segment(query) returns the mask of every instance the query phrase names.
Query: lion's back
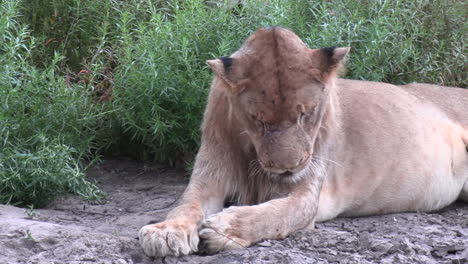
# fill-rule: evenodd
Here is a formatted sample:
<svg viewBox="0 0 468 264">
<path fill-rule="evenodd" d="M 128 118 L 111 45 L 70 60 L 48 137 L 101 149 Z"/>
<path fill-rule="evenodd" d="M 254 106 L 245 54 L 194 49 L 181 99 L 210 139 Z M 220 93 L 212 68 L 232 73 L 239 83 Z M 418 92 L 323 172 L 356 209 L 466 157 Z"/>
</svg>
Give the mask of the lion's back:
<svg viewBox="0 0 468 264">
<path fill-rule="evenodd" d="M 401 86 L 402 89 L 424 101 L 431 102 L 447 114 L 452 120 L 457 122 L 466 128 L 468 128 L 468 89 L 465 89 L 454 87 L 441 86 L 432 84 L 418 83 L 413 83 Z"/>
<path fill-rule="evenodd" d="M 344 112 L 359 113 L 364 116 L 374 115 L 385 119 L 385 115 L 392 119 L 396 118 L 399 124 L 400 123 L 413 115 L 419 119 L 422 115 L 433 115 L 435 111 L 447 116 L 450 120 L 455 122 L 468 129 L 468 89 L 453 87 L 440 86 L 431 84 L 415 83 L 399 86 L 386 83 L 342 79 L 338 79 L 338 84 L 340 99 L 343 99 L 342 105 L 345 107 Z"/>
</svg>

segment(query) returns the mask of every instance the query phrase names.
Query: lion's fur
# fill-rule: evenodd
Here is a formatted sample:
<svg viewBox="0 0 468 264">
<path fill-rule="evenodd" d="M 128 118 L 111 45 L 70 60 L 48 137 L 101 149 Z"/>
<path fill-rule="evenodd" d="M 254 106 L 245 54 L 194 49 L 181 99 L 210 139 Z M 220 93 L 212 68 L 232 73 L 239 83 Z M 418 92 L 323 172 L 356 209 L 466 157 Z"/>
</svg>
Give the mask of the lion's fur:
<svg viewBox="0 0 468 264">
<path fill-rule="evenodd" d="M 202 228 L 199 233 L 211 251 L 247 246 L 262 239 L 282 238 L 292 232 L 341 215 L 352 216 L 409 211 L 429 211 L 442 208 L 459 198 L 468 202 L 468 90 L 424 84 L 411 84 L 400 86 L 383 83 L 341 79 L 337 77 L 341 63 L 350 48 L 309 49 L 292 31 L 280 28 L 263 28 L 252 35 L 239 50 L 229 57 L 207 61 L 215 73 L 203 121 L 201 145 L 190 182 L 179 206 L 168 215 L 169 227 L 147 226 L 140 231 L 140 241 L 148 255 L 178 255 L 196 251 L 193 239 L 183 235 L 193 231 L 194 225 Z M 155 239 L 159 236 L 174 236 L 174 241 L 165 243 Z M 233 202 L 238 205 L 222 210 L 226 202 Z"/>
</svg>

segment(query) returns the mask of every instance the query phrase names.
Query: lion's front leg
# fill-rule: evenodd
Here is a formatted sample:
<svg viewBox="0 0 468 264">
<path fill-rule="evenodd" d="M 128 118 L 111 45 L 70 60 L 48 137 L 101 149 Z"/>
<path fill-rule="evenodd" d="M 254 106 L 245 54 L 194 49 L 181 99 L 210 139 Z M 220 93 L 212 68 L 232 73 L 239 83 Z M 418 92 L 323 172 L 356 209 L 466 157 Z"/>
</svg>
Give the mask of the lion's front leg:
<svg viewBox="0 0 468 264">
<path fill-rule="evenodd" d="M 234 206 L 226 209 L 221 212 L 211 216 L 203 222 L 202 228 L 199 233 L 203 246 L 208 253 L 214 253 L 220 251 L 247 247 L 259 241 L 267 239 L 281 239 L 298 230 L 306 228 L 313 222 L 318 204 L 318 192 L 313 190 L 307 190 L 291 194 L 287 197 L 273 200 L 258 205 L 250 206 Z"/>
<path fill-rule="evenodd" d="M 160 223 L 147 225 L 142 227 L 139 232 L 139 241 L 146 255 L 151 256 L 163 256 L 172 255 L 177 256 L 186 255 L 198 251 L 199 236 L 198 231 L 203 220 L 208 216 L 222 210 L 227 191 L 226 186 L 231 173 L 228 166 L 221 169 L 212 165 L 201 153 L 196 163 L 191 180 L 178 206 L 171 211 L 167 217 L 166 221 Z M 223 182 L 216 179 L 217 175 L 223 175 L 227 179 Z M 215 158 L 211 158 L 211 162 L 216 161 Z M 217 158 L 223 157 L 218 155 Z"/>
<path fill-rule="evenodd" d="M 188 186 L 179 205 L 171 211 L 167 217 L 166 221 L 160 223 L 147 225 L 142 227 L 139 232 L 139 241 L 146 255 L 151 256 L 163 256 L 172 255 L 177 256 L 186 255 L 198 251 L 198 245 L 199 241 L 198 230 L 205 216 L 219 211 L 223 208 L 224 194 L 222 188 L 217 187 L 216 184 L 211 184 L 211 188 L 207 193 L 205 185 L 207 186 L 203 179 L 194 178 Z"/>
<path fill-rule="evenodd" d="M 198 245 L 199 241 L 198 230 L 205 215 L 221 210 L 223 202 L 223 194 L 218 191 L 211 193 L 212 196 L 208 196 L 199 185 L 197 181 L 192 181 L 189 185 L 180 204 L 170 212 L 165 221 L 155 224 L 146 225 L 141 228 L 139 232 L 139 241 L 146 255 L 151 256 L 163 256 L 172 255 L 177 256 L 186 255 L 198 251 Z"/>
</svg>

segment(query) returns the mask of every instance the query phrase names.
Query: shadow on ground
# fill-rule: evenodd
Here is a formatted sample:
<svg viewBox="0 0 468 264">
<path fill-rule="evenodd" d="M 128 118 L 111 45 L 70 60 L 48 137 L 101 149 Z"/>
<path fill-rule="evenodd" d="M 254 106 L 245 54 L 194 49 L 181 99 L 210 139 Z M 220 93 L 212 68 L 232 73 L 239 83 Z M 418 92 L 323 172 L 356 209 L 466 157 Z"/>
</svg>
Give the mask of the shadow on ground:
<svg viewBox="0 0 468 264">
<path fill-rule="evenodd" d="M 110 159 L 89 171 L 88 177 L 97 180 L 100 185 L 108 194 L 107 199 L 100 204 L 85 202 L 74 196 L 64 197 L 56 201 L 47 208 L 27 213 L 25 209 L 0 205 L 0 263 L 14 264 L 19 263 L 84 263 L 128 264 L 135 263 L 316 263 L 468 263 L 468 204 L 458 203 L 436 213 L 410 213 L 358 218 L 341 218 L 319 224 L 316 230 L 298 232 L 281 241 L 264 241 L 251 248 L 222 253 L 210 256 L 195 255 L 178 258 L 171 257 L 151 259 L 146 257 L 138 246 L 137 233 L 140 227 L 150 222 L 163 220 L 168 211 L 175 206 L 188 181 L 183 170 L 176 170 L 161 166 L 147 166 L 141 162 L 124 159 Z"/>
</svg>

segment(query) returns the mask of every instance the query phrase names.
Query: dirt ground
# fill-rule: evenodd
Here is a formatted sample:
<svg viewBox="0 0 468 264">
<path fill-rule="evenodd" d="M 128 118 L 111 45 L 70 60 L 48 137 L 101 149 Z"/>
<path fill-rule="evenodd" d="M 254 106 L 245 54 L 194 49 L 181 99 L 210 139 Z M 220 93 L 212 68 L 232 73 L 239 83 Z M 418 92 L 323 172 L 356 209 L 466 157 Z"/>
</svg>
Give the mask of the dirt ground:
<svg viewBox="0 0 468 264">
<path fill-rule="evenodd" d="M 318 224 L 316 230 L 298 232 L 281 241 L 264 241 L 250 248 L 212 255 L 195 255 L 178 258 L 172 257 L 151 259 L 144 255 L 138 244 L 137 235 L 138 229 L 146 223 L 162 221 L 169 210 L 175 206 L 188 181 L 184 171 L 160 166 L 148 166 L 140 162 L 122 158 L 108 160 L 89 171 L 88 177 L 97 180 L 99 184 L 108 194 L 107 198 L 99 204 L 83 201 L 75 196 L 62 197 L 45 209 L 40 209 L 29 212 L 22 208 L 0 205 L 0 264 L 33 263 L 84 263 L 128 264 L 136 263 L 296 263 L 468 263 L 468 204 L 458 203 L 438 212 L 432 213 L 409 213 L 357 218 L 341 218 Z"/>
</svg>

